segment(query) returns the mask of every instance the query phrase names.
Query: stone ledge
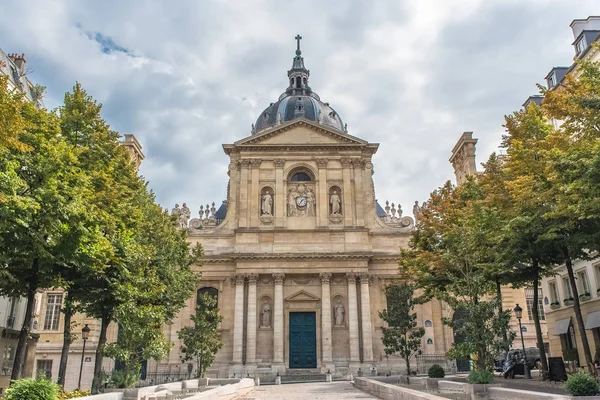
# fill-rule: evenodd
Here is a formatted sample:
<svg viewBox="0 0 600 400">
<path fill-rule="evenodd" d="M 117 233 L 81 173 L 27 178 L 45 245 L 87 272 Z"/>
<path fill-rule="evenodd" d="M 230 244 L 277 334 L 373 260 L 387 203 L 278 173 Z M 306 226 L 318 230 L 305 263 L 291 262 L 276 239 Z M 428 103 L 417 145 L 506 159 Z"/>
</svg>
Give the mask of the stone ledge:
<svg viewBox="0 0 600 400">
<path fill-rule="evenodd" d="M 365 378 L 356 377 L 354 380 L 354 386 L 370 394 L 385 400 L 443 400 L 445 398 L 431 394 L 403 387 L 385 383 Z"/>
</svg>

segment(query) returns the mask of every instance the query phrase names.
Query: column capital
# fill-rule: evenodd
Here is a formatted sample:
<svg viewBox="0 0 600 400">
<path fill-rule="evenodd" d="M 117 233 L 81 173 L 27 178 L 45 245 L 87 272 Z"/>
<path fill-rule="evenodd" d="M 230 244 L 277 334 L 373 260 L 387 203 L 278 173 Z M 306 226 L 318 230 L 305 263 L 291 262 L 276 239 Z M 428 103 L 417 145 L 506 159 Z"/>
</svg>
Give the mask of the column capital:
<svg viewBox="0 0 600 400">
<path fill-rule="evenodd" d="M 319 274 L 321 281 L 322 284 L 329 284 L 332 276 L 332 274 L 328 272 L 324 272 L 326 273 L 321 273 Z"/>
<path fill-rule="evenodd" d="M 367 273 L 360 273 L 358 275 L 361 284 L 369 284 L 371 283 L 372 275 L 371 275 Z"/>
<path fill-rule="evenodd" d="M 248 274 L 247 276 L 248 282 L 249 284 L 256 285 L 258 280 L 258 274 Z"/>
<path fill-rule="evenodd" d="M 347 168 L 351 167 L 352 165 L 352 159 L 350 158 L 341 158 L 340 161 L 342 165 L 342 167 Z"/>
<path fill-rule="evenodd" d="M 328 164 L 328 159 L 324 158 L 317 158 L 316 161 L 318 167 L 321 168 L 326 168 Z"/>
<path fill-rule="evenodd" d="M 279 168 L 283 168 L 285 164 L 286 160 L 284 159 L 274 159 L 274 161 L 275 167 Z"/>
<path fill-rule="evenodd" d="M 346 279 L 349 284 L 356 284 L 356 282 L 357 274 L 352 272 L 350 273 L 346 273 Z"/>
<path fill-rule="evenodd" d="M 237 285 L 243 285 L 245 281 L 245 275 L 243 274 L 236 274 L 230 277 L 232 285 L 236 286 Z"/>
<path fill-rule="evenodd" d="M 250 162 L 252 167 L 255 168 L 260 167 L 261 163 L 262 163 L 262 159 L 251 159 Z"/>
<path fill-rule="evenodd" d="M 251 160 L 249 159 L 241 159 L 239 162 L 239 166 L 242 168 L 248 168 L 251 164 Z"/>
<path fill-rule="evenodd" d="M 285 274 L 281 273 L 275 273 L 271 276 L 273 276 L 275 286 L 276 285 L 283 285 L 284 282 Z"/>
</svg>

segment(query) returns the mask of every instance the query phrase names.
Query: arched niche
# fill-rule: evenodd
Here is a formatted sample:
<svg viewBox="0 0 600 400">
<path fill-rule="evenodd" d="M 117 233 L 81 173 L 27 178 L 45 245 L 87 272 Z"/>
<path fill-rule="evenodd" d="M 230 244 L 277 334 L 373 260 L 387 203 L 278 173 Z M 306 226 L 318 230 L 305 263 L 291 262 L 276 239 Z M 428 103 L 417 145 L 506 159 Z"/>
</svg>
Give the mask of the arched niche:
<svg viewBox="0 0 600 400">
<path fill-rule="evenodd" d="M 424 323 L 424 325 L 426 328 L 431 327 L 432 327 L 432 323 L 431 320 L 426 320 Z"/>
<path fill-rule="evenodd" d="M 261 189 L 259 202 L 260 206 L 259 213 L 260 216 L 271 217 L 275 215 L 275 192 L 272 187 L 266 186 Z"/>
<path fill-rule="evenodd" d="M 342 191 L 340 187 L 334 185 L 329 188 L 328 195 L 328 200 L 329 214 L 330 216 L 343 215 Z"/>
<path fill-rule="evenodd" d="M 259 329 L 271 329 L 273 325 L 273 299 L 269 296 L 266 295 L 261 297 L 258 301 L 258 308 L 257 306 L 258 314 L 258 323 Z"/>
<path fill-rule="evenodd" d="M 286 175 L 286 205 L 288 217 L 303 217 L 316 215 L 316 199 L 317 201 L 315 182 L 315 173 L 307 165 L 297 165 L 289 170 Z"/>
<path fill-rule="evenodd" d="M 348 307 L 347 300 L 344 296 L 340 294 L 335 294 L 331 299 L 331 314 L 332 324 L 334 328 L 346 328 L 348 325 Z"/>
</svg>

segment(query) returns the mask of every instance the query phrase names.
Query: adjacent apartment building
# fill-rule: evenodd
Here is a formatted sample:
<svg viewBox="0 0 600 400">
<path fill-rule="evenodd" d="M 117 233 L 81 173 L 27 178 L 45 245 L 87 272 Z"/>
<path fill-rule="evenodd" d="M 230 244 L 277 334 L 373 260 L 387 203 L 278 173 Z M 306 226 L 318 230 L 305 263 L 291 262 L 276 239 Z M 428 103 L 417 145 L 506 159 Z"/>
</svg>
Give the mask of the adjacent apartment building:
<svg viewBox="0 0 600 400">
<path fill-rule="evenodd" d="M 568 279 L 566 267 L 562 265 L 556 267 L 554 276 L 547 277 L 542 280 L 542 289 L 544 294 L 543 303 L 549 329 L 550 350 L 551 356 L 562 356 L 566 358 L 571 358 L 573 354 L 580 365 L 585 364 L 585 356 L 582 350 L 582 343 L 573 308 L 573 295 Z M 593 358 L 597 357 L 600 350 L 600 257 L 590 261 L 576 260 L 573 265 L 585 328 Z M 570 67 L 554 67 L 546 76 L 546 81 L 548 88 L 553 89 L 559 86 L 566 74 L 571 73 L 577 78 L 579 61 L 586 60 L 596 62 L 600 61 L 600 49 L 596 46 L 600 41 L 600 16 L 591 16 L 585 19 L 576 19 L 571 23 L 574 39 L 573 45 L 575 52 L 574 61 Z M 556 125 L 561 121 L 554 121 Z"/>
</svg>

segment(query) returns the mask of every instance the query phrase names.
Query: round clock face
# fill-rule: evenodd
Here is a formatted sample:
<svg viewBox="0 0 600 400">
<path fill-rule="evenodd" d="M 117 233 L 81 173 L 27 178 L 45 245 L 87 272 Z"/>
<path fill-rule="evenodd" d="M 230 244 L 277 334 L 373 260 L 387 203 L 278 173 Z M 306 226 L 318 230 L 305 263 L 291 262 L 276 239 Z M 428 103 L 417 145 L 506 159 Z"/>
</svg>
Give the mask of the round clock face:
<svg viewBox="0 0 600 400">
<path fill-rule="evenodd" d="M 299 207 L 305 207 L 307 202 L 305 197 L 297 197 L 296 200 L 296 205 Z"/>
</svg>

